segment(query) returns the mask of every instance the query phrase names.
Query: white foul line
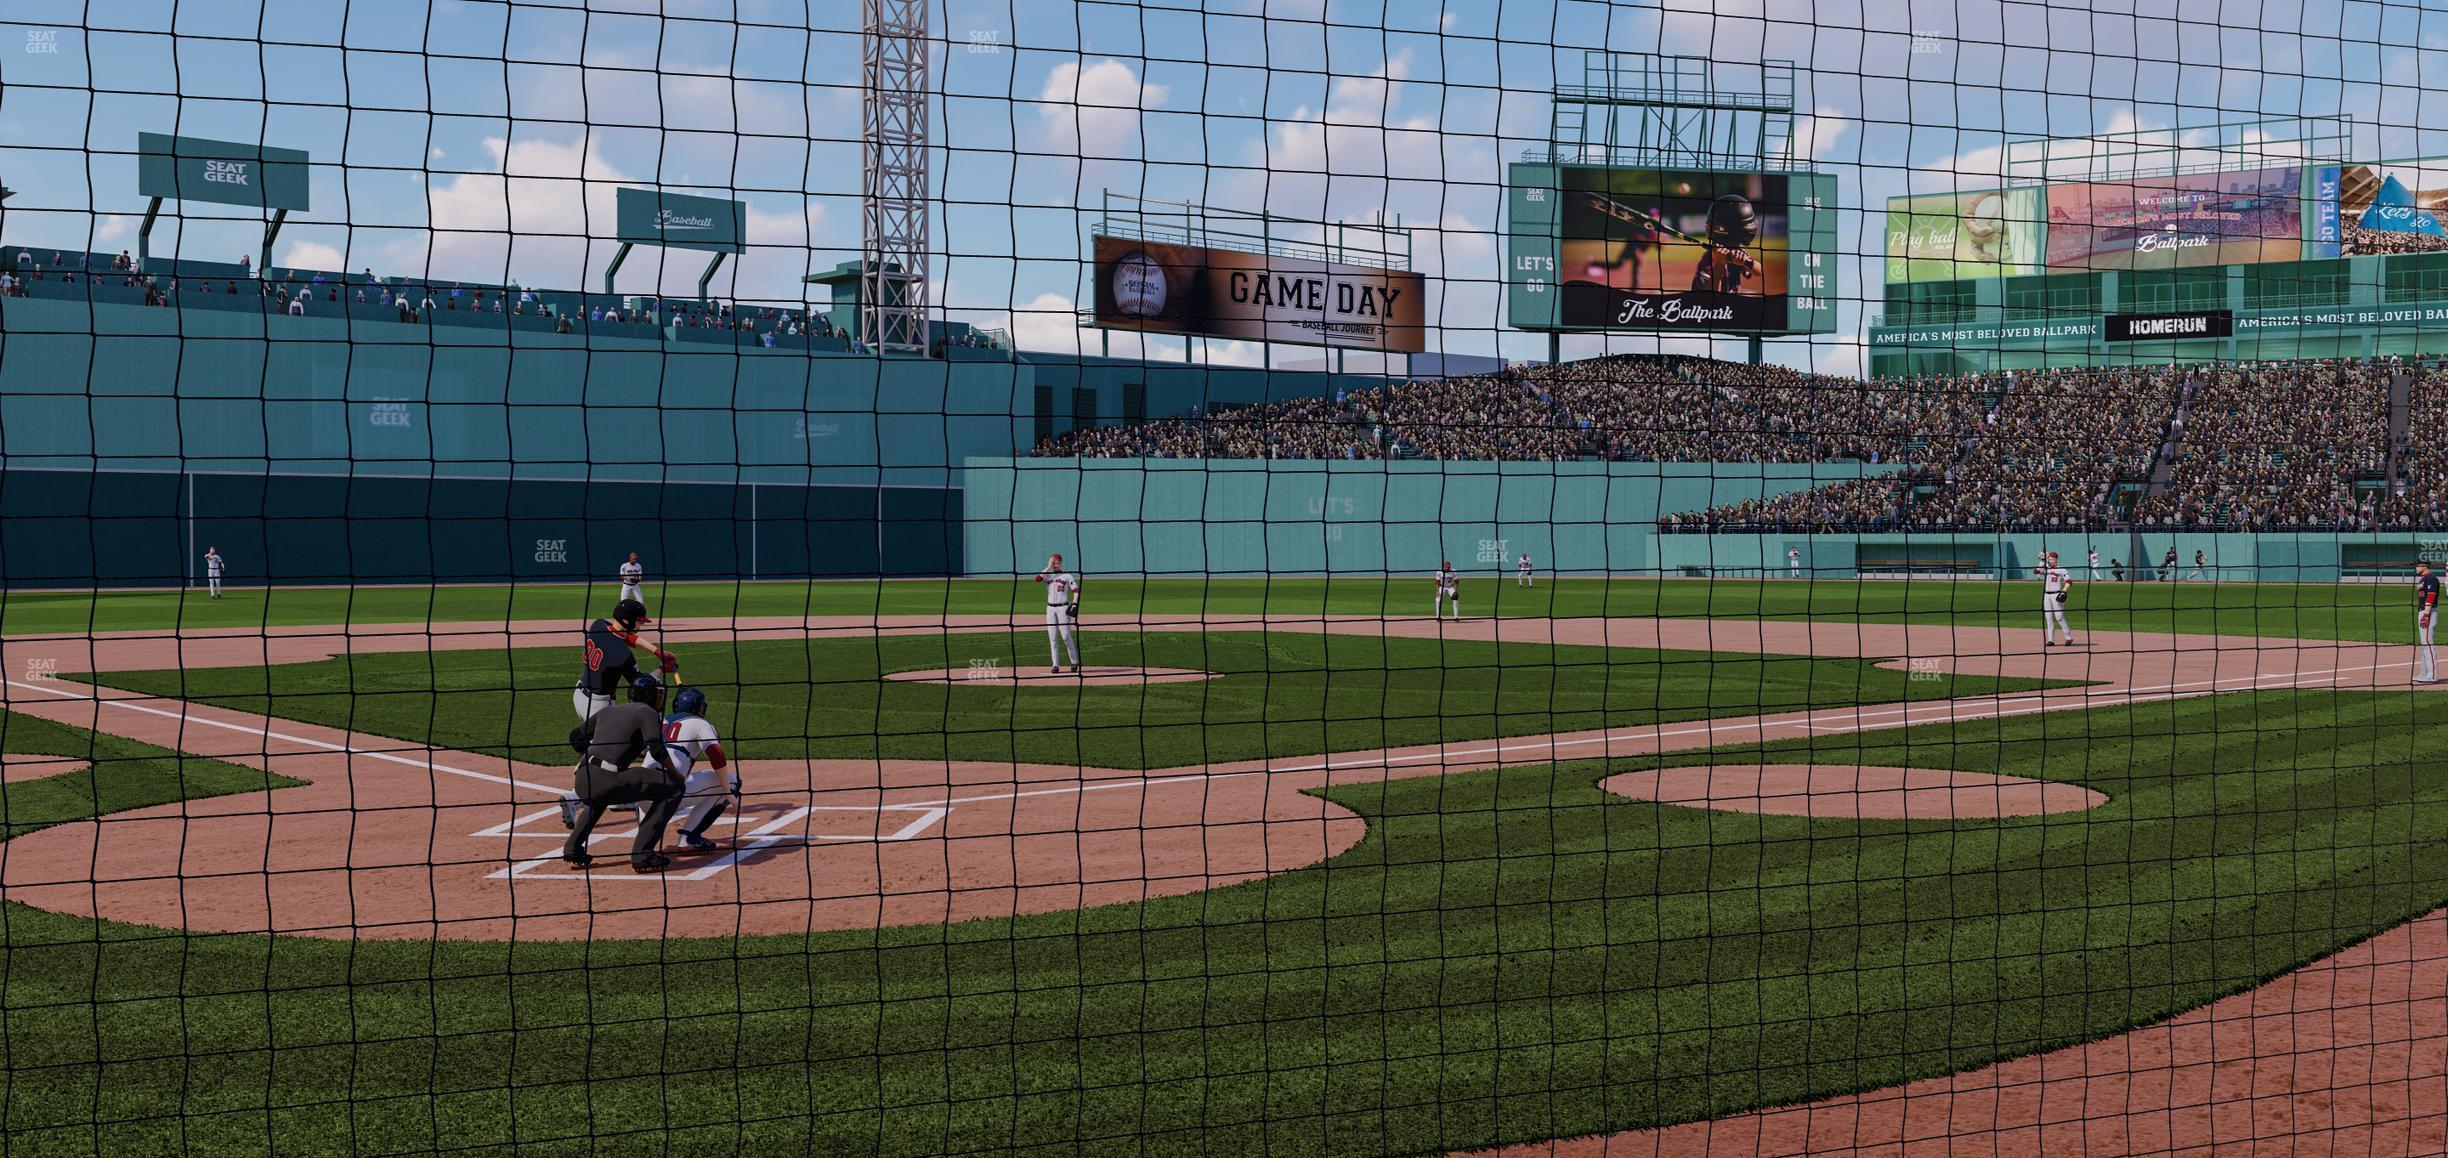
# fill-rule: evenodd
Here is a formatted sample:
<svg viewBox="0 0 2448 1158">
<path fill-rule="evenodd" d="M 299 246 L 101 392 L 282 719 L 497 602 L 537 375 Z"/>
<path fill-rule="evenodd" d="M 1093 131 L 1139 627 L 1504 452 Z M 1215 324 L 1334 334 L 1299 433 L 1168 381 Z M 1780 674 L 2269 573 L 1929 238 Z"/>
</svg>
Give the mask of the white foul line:
<svg viewBox="0 0 2448 1158">
<path fill-rule="evenodd" d="M 40 685 L 7 680 L 6 686 L 72 699 L 82 700 L 179 721 L 316 748 L 353 757 L 361 756 L 377 760 L 547 793 L 559 797 L 563 789 L 491 774 L 441 765 L 429 759 L 421 760 L 375 751 L 363 750 L 319 740 L 272 731 L 267 728 L 228 723 L 125 701 L 63 691 Z M 265 752 L 267 759 L 275 754 Z"/>
</svg>

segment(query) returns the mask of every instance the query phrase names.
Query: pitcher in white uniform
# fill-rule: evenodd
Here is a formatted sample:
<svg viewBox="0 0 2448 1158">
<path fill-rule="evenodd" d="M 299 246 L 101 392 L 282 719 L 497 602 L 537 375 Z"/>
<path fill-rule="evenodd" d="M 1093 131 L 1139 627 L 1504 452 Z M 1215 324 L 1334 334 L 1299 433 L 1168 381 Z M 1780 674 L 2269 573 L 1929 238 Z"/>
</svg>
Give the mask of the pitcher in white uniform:
<svg viewBox="0 0 2448 1158">
<path fill-rule="evenodd" d="M 1063 674 L 1066 653 L 1073 672 L 1078 670 L 1080 661 L 1075 629 L 1080 585 L 1078 577 L 1064 570 L 1062 556 L 1058 553 L 1050 556 L 1045 569 L 1034 577 L 1044 588 L 1046 603 L 1046 628 L 1054 674 Z"/>
</svg>

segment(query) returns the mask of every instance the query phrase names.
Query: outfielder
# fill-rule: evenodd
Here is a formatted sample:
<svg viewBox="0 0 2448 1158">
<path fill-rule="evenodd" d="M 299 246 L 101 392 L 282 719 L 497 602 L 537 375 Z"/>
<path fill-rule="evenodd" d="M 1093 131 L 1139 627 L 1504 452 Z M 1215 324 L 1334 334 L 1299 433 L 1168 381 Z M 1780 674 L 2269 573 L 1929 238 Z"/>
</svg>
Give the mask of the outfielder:
<svg viewBox="0 0 2448 1158">
<path fill-rule="evenodd" d="M 2412 683 L 2427 684 L 2440 682 L 2433 639 L 2441 587 L 2440 579 L 2433 574 L 2429 562 L 2420 560 L 2417 565 L 2417 629 L 2416 670 Z"/>
<path fill-rule="evenodd" d="M 1443 619 L 1446 601 L 1451 600 L 1453 608 L 1453 617 L 1457 622 L 1461 616 L 1457 575 L 1450 560 L 1445 560 L 1434 578 L 1436 589 L 1434 617 Z"/>
<path fill-rule="evenodd" d="M 1075 674 L 1081 665 L 1076 637 L 1076 622 L 1080 582 L 1077 576 L 1064 570 L 1062 556 L 1058 553 L 1051 555 L 1044 569 L 1034 579 L 1043 585 L 1046 603 L 1045 620 L 1053 673 L 1063 674 L 1066 653 Z"/>
<path fill-rule="evenodd" d="M 616 605 L 610 620 L 597 619 L 585 630 L 582 674 L 573 692 L 573 706 L 581 725 L 613 704 L 616 691 L 633 685 L 644 673 L 639 672 L 635 649 L 642 648 L 658 658 L 661 672 L 677 672 L 677 658 L 641 639 L 640 625 L 650 621 L 641 602 L 625 599 Z M 575 824 L 579 800 L 575 793 L 563 797 L 560 810 L 566 828 Z"/>
<path fill-rule="evenodd" d="M 217 547 L 208 546 L 204 561 L 209 587 L 210 598 L 217 599 L 222 597 L 222 582 L 224 570 L 224 561 L 217 551 Z"/>
<path fill-rule="evenodd" d="M 672 697 L 672 713 L 664 719 L 662 729 L 663 749 L 672 763 L 667 770 L 684 783 L 679 821 L 679 843 L 691 852 L 714 852 L 718 846 L 704 835 L 707 828 L 727 810 L 742 792 L 739 776 L 729 771 L 729 761 L 714 727 L 704 716 L 708 702 L 700 689 L 685 686 Z"/>
<path fill-rule="evenodd" d="M 2090 581 L 2095 582 L 2101 581 L 2099 553 L 2093 548 L 2088 551 L 2088 577 Z"/>
<path fill-rule="evenodd" d="M 1528 554 L 1524 553 L 1520 557 L 1517 564 L 1517 587 L 1528 588 L 1534 587 L 1534 568 L 1532 560 Z"/>
<path fill-rule="evenodd" d="M 2071 576 L 2059 564 L 2058 552 L 2047 552 L 2043 566 L 2038 569 L 2042 575 L 2044 587 L 2043 596 L 2044 646 L 2054 646 L 2056 633 L 2061 629 L 2065 636 L 2065 646 L 2075 645 L 2075 639 L 2065 612 L 2072 583 Z"/>
<path fill-rule="evenodd" d="M 619 566 L 618 571 L 620 586 L 620 599 L 624 601 L 638 601 L 642 604 L 642 585 L 643 569 L 638 560 L 638 554 L 634 551 L 629 554 L 627 561 Z"/>
<path fill-rule="evenodd" d="M 1798 549 L 1790 547 L 1786 553 L 1789 571 L 1789 579 L 1801 579 L 1801 567 Z"/>
</svg>

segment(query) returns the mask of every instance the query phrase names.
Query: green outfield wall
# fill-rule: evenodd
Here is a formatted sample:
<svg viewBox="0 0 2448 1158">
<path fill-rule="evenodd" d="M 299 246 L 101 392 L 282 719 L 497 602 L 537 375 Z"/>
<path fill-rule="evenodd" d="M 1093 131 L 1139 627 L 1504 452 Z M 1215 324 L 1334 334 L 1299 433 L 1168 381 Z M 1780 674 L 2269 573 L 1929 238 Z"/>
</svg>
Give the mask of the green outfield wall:
<svg viewBox="0 0 2448 1158">
<path fill-rule="evenodd" d="M 0 302 L 0 585 L 160 585 L 195 581 L 203 547 L 219 546 L 235 574 L 255 583 L 411 582 L 600 575 L 632 549 L 674 577 L 949 574 L 962 569 L 961 462 L 977 455 L 1005 455 L 1082 422 L 1107 423 L 1380 383 L 1383 379 L 1095 358 L 1031 359 L 971 349 L 958 359 L 880 358 L 839 349 L 767 348 L 729 332 L 623 326 L 559 335 L 548 318 L 439 314 L 443 321 L 407 325 L 385 306 L 316 300 L 308 317 L 264 313 L 251 285 L 180 308 L 147 307 L 133 287 L 46 282 L 41 296 Z"/>
<path fill-rule="evenodd" d="M 968 460 L 963 493 L 967 569 L 979 575 L 1032 572 L 1056 550 L 1086 572 L 1193 575 L 1427 572 L 1449 558 L 1460 570 L 1510 573 L 1513 559 L 1528 552 L 1542 571 L 1636 573 L 1654 566 L 1656 523 L 1660 516 L 1823 485 L 1879 469 L 1849 462 L 1808 465 L 1718 464 L 1004 458 Z"/>
</svg>

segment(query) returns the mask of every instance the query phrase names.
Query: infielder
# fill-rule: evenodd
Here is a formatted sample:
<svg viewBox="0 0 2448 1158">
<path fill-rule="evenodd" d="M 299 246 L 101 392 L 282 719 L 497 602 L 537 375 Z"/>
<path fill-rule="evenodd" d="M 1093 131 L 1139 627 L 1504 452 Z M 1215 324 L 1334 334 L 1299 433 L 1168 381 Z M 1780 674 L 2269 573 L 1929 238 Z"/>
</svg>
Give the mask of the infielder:
<svg viewBox="0 0 2448 1158">
<path fill-rule="evenodd" d="M 677 672 L 677 658 L 641 639 L 639 626 L 650 621 L 641 602 L 626 599 L 616 605 L 610 620 L 597 619 L 585 630 L 582 674 L 573 692 L 573 707 L 581 725 L 614 703 L 614 695 L 623 687 L 631 687 L 644 674 L 638 670 L 636 650 L 641 647 L 658 658 L 661 672 Z M 560 804 L 565 827 L 575 826 L 579 799 L 575 793 L 564 796 Z"/>
<path fill-rule="evenodd" d="M 620 586 L 620 599 L 624 601 L 638 601 L 642 604 L 642 587 L 643 569 L 637 553 L 633 551 L 629 555 L 627 561 L 619 566 L 618 571 Z"/>
<path fill-rule="evenodd" d="M 2042 575 L 2044 586 L 2043 598 L 2044 646 L 2054 646 L 2056 633 L 2061 629 L 2065 636 L 2065 646 L 2075 645 L 2075 639 L 2065 612 L 2072 581 L 2067 571 L 2059 565 L 2058 552 L 2047 552 L 2043 566 L 2038 569 Z"/>
<path fill-rule="evenodd" d="M 1445 560 L 1434 578 L 1436 590 L 1434 616 L 1440 619 L 1444 617 L 1445 603 L 1450 600 L 1453 607 L 1453 617 L 1457 622 L 1461 616 L 1457 575 L 1450 560 Z"/>
<path fill-rule="evenodd" d="M 1517 587 L 1528 588 L 1534 587 L 1534 567 L 1531 557 L 1525 553 L 1519 557 L 1517 565 Z"/>
<path fill-rule="evenodd" d="M 210 598 L 217 599 L 222 597 L 222 584 L 224 569 L 224 561 L 217 551 L 217 547 L 209 546 L 204 556 L 204 563 L 209 586 Z"/>
<path fill-rule="evenodd" d="M 678 819 L 680 844 L 691 852 L 714 852 L 718 846 L 704 835 L 707 828 L 724 813 L 741 794 L 741 780 L 729 770 L 729 763 L 715 728 L 704 716 L 708 702 L 700 689 L 685 686 L 672 697 L 672 713 L 664 719 L 662 729 L 663 749 L 672 763 L 667 770 L 684 783 L 681 809 Z"/>
<path fill-rule="evenodd" d="M 2440 682 L 2434 645 L 2434 632 L 2441 589 L 2441 583 L 2426 560 L 2417 563 L 2417 631 L 2416 670 L 2412 683 L 2429 684 Z"/>
<path fill-rule="evenodd" d="M 1076 637 L 1076 622 L 1080 581 L 1077 576 L 1064 570 L 1062 556 L 1058 553 L 1050 555 L 1044 569 L 1034 579 L 1043 585 L 1046 603 L 1045 620 L 1053 674 L 1063 674 L 1066 653 L 1075 674 L 1081 665 Z"/>
</svg>

